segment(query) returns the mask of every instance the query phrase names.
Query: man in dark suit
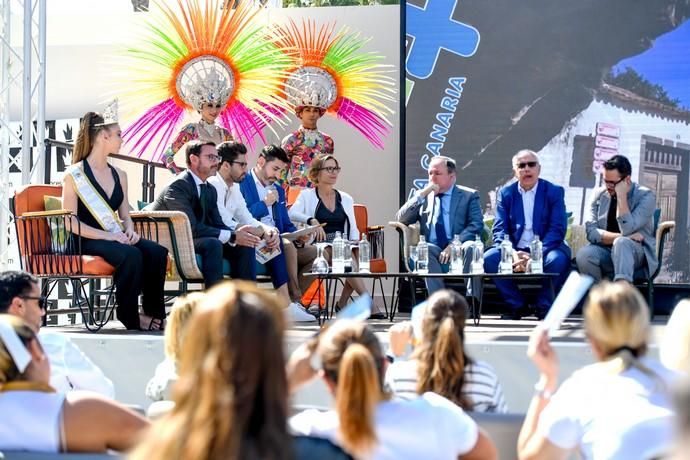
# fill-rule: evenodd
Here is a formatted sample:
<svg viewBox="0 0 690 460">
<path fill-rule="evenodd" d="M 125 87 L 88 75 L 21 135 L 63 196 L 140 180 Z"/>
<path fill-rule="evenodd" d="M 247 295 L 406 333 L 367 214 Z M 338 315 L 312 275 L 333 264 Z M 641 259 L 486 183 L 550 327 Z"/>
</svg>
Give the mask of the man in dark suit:
<svg viewBox="0 0 690 460">
<path fill-rule="evenodd" d="M 254 247 L 259 244 L 260 238 L 254 234 L 257 230 L 249 225 L 239 226 L 234 231 L 223 223 L 217 205 L 217 191 L 205 181 L 215 174 L 218 168 L 219 159 L 214 143 L 193 141 L 188 144 L 186 151 L 186 161 L 188 169 L 177 176 L 174 180 L 147 209 L 152 210 L 183 211 L 188 217 L 194 239 L 195 252 L 203 258 L 201 270 L 204 277 L 204 282 L 207 288 L 221 280 L 223 276 L 223 259 L 230 260 L 231 277 L 235 279 L 255 280 L 256 276 Z"/>
<path fill-rule="evenodd" d="M 513 157 L 512 164 L 517 181 L 502 188 L 497 195 L 496 219 L 493 228 L 493 238 L 494 246 L 485 253 L 485 272 L 490 273 L 497 273 L 501 256 L 499 246 L 507 234 L 513 246 L 513 272 L 526 272 L 530 257 L 530 246 L 535 236 L 539 236 L 542 242 L 543 252 L 543 272 L 548 273 L 560 273 L 559 277 L 554 281 L 554 290 L 558 290 L 564 281 L 569 271 L 571 252 L 565 241 L 567 223 L 563 188 L 539 177 L 541 167 L 536 153 L 530 150 L 522 150 Z M 508 305 L 508 312 L 501 318 L 506 319 L 518 319 L 530 312 L 514 280 L 495 280 L 495 284 Z M 538 295 L 535 313 L 538 319 L 543 319 L 550 307 L 553 300 L 548 280 L 543 283 Z"/>
<path fill-rule="evenodd" d="M 286 152 L 280 146 L 268 145 L 261 150 L 255 166 L 240 184 L 240 189 L 250 212 L 254 218 L 267 225 L 277 228 L 280 233 L 293 232 L 297 230 L 295 226 L 289 219 L 284 188 L 274 185 L 290 162 Z M 291 242 L 283 238 L 281 245 L 285 258 L 279 260 L 273 259 L 266 264 L 273 277 L 283 280 L 287 280 L 289 296 L 294 304 L 299 304 L 303 293 L 307 288 L 312 280 L 301 275 L 310 269 L 313 261 L 316 257 L 316 248 L 312 245 L 304 245 L 302 241 Z"/>
<path fill-rule="evenodd" d="M 451 243 L 455 234 L 459 235 L 463 245 L 463 254 L 464 272 L 469 273 L 473 255 L 472 244 L 483 228 L 483 218 L 480 206 L 479 194 L 475 190 L 456 185 L 456 162 L 449 157 L 437 156 L 431 160 L 428 171 L 429 183 L 425 188 L 415 193 L 400 209 L 396 214 L 396 220 L 408 225 L 419 222 L 420 226 L 420 234 L 425 236 L 429 244 L 429 273 L 440 273 L 447 272 L 451 254 Z M 427 289 L 430 294 L 445 287 L 443 280 L 438 278 L 426 278 Z"/>
</svg>

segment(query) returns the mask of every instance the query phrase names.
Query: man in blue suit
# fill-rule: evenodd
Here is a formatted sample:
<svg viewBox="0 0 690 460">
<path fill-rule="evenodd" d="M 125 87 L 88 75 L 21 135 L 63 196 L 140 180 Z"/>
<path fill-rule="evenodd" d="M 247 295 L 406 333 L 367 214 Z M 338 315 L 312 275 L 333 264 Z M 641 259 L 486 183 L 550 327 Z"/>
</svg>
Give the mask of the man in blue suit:
<svg viewBox="0 0 690 460">
<path fill-rule="evenodd" d="M 420 235 L 424 235 L 429 244 L 429 273 L 447 273 L 451 255 L 451 243 L 455 235 L 459 235 L 462 242 L 464 272 L 469 273 L 473 254 L 472 245 L 476 236 L 483 230 L 483 219 L 481 211 L 479 195 L 477 191 L 457 184 L 456 161 L 444 156 L 436 156 L 430 161 L 428 172 L 429 183 L 425 188 L 416 192 L 396 213 L 396 220 L 408 225 L 420 223 Z M 444 288 L 444 281 L 439 278 L 425 278 L 428 294 Z M 474 282 L 471 290 L 476 293 L 480 285 Z"/>
<path fill-rule="evenodd" d="M 289 219 L 284 189 L 275 184 L 280 178 L 282 173 L 289 163 L 287 153 L 280 147 L 273 145 L 267 145 L 261 150 L 256 165 L 240 183 L 240 189 L 249 210 L 253 217 L 262 223 L 278 229 L 279 233 L 293 232 L 297 230 L 295 226 Z M 281 249 L 286 257 L 280 261 L 274 259 L 265 264 L 274 281 L 278 279 L 287 283 L 289 295 L 294 305 L 299 303 L 303 293 L 309 285 L 311 280 L 301 275 L 310 269 L 313 261 L 316 257 L 316 248 L 312 245 L 304 245 L 302 241 L 291 242 L 284 238 L 281 242 Z"/>
<path fill-rule="evenodd" d="M 493 229 L 493 238 L 494 246 L 485 253 L 485 272 L 496 273 L 500 262 L 500 245 L 507 233 L 514 249 L 513 258 L 513 272 L 522 272 L 526 271 L 530 255 L 530 245 L 535 236 L 539 236 L 543 245 L 543 272 L 548 273 L 557 273 L 561 275 L 553 281 L 555 292 L 562 285 L 569 271 L 571 252 L 565 241 L 567 223 L 563 188 L 539 177 L 541 167 L 536 153 L 530 150 L 522 150 L 513 157 L 512 162 L 517 181 L 502 188 L 497 195 L 496 217 Z M 514 280 L 494 280 L 508 307 L 508 311 L 501 319 L 520 319 L 530 312 Z M 543 284 L 538 296 L 534 315 L 539 319 L 543 319 L 550 307 L 553 300 L 548 279 Z"/>
</svg>

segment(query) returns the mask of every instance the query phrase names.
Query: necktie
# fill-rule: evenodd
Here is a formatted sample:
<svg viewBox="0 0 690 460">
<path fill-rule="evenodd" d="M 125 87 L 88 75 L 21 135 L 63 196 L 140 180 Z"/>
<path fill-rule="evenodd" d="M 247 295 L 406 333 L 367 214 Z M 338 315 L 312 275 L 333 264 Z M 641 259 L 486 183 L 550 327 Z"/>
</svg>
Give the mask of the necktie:
<svg viewBox="0 0 690 460">
<path fill-rule="evenodd" d="M 199 196 L 202 212 L 202 222 L 206 222 L 207 212 L 207 190 L 208 184 L 204 183 L 203 183 L 199 185 L 200 189 L 200 193 Z"/>
<path fill-rule="evenodd" d="M 439 201 L 438 208 L 437 218 L 435 226 L 436 238 L 437 245 L 442 249 L 445 249 L 448 244 L 448 240 L 446 232 L 445 224 L 444 224 L 442 199 L 445 194 L 438 194 L 437 197 Z"/>
</svg>

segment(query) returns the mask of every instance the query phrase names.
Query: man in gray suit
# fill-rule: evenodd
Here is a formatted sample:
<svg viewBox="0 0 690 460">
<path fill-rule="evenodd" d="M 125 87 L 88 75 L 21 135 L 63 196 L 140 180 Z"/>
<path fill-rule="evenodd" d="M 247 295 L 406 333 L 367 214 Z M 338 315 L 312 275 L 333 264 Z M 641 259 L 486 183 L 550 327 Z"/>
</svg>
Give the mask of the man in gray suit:
<svg viewBox="0 0 690 460">
<path fill-rule="evenodd" d="M 459 235 L 463 245 L 464 272 L 469 272 L 473 253 L 471 247 L 476 235 L 480 234 L 483 228 L 483 219 L 478 191 L 456 185 L 456 164 L 453 159 L 443 156 L 436 156 L 431 161 L 428 169 L 429 183 L 425 188 L 417 192 L 401 208 L 396 215 L 396 220 L 408 225 L 419 222 L 420 226 L 420 234 L 425 236 L 429 244 L 429 273 L 447 273 L 451 254 L 451 243 L 454 235 Z M 437 278 L 427 278 L 426 284 L 429 294 L 444 288 L 444 280 Z"/>
<path fill-rule="evenodd" d="M 604 180 L 606 188 L 596 192 L 591 205 L 591 213 L 586 223 L 587 238 L 590 244 L 580 249 L 576 256 L 577 265 L 580 272 L 591 276 L 597 280 L 613 275 L 614 280 L 624 280 L 632 282 L 636 270 L 645 269 L 652 273 L 658 266 L 653 218 L 656 205 L 656 197 L 652 190 L 632 182 L 631 177 L 632 170 L 629 160 L 621 155 L 616 155 L 604 163 Z"/>
</svg>

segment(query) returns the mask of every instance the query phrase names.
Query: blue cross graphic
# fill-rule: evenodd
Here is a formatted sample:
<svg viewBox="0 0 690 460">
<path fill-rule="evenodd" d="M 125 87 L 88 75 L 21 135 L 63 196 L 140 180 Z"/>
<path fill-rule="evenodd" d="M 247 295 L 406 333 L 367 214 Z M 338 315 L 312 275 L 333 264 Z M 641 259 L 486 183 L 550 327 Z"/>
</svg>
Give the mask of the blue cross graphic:
<svg viewBox="0 0 690 460">
<path fill-rule="evenodd" d="M 409 3 L 406 4 L 406 34 L 414 38 L 406 64 L 407 73 L 419 79 L 426 79 L 432 74 L 439 56 L 441 48 L 464 57 L 472 56 L 477 50 L 480 39 L 480 35 L 477 29 L 471 26 L 452 19 L 458 0 L 428 0 L 422 9 Z"/>
</svg>

